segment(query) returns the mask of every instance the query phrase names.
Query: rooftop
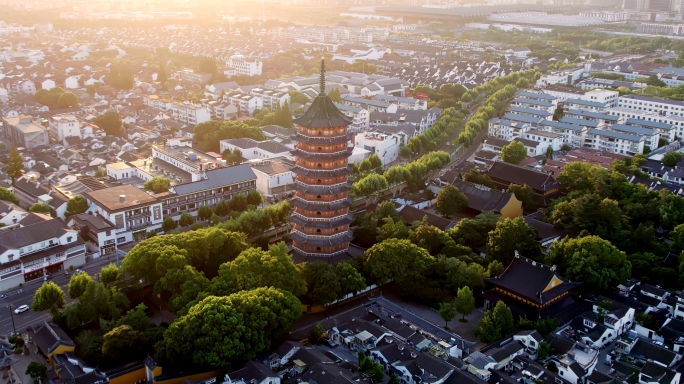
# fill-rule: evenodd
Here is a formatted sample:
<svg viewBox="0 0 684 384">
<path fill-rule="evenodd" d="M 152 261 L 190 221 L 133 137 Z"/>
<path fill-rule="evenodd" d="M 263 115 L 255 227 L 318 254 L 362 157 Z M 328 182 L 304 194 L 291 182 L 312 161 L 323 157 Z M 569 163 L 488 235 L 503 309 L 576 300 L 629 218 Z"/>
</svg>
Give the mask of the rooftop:
<svg viewBox="0 0 684 384">
<path fill-rule="evenodd" d="M 157 199 L 138 188 L 131 185 L 125 184 L 126 185 L 117 186 L 99 190 L 84 193 L 88 199 L 92 200 L 98 203 L 111 213 L 143 206 L 150 205 L 157 202 Z"/>
</svg>

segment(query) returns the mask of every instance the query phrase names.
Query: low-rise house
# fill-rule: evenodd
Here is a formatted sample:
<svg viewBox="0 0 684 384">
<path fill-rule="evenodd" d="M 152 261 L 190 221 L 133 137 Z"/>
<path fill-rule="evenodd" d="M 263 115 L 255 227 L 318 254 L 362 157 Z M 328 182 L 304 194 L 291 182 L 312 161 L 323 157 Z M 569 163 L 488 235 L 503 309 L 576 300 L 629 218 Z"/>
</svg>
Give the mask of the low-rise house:
<svg viewBox="0 0 684 384">
<path fill-rule="evenodd" d="M 474 216 L 486 211 L 492 211 L 500 215 L 501 220 L 508 218 L 512 219 L 523 214 L 522 202 L 517 199 L 514 194 L 503 192 L 456 178 L 451 183 L 468 198 L 468 206 L 465 213 Z"/>
</svg>

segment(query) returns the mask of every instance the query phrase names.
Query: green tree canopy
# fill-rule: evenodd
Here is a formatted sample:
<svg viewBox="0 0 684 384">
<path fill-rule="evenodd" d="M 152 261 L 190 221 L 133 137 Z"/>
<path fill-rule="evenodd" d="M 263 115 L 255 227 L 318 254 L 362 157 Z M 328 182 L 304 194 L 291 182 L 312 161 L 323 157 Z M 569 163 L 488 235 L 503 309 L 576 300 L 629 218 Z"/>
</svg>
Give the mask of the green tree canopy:
<svg viewBox="0 0 684 384">
<path fill-rule="evenodd" d="M 14 143 L 12 143 L 7 164 L 5 171 L 10 178 L 11 178 L 13 183 L 22 175 L 24 166 L 23 159 Z"/>
<path fill-rule="evenodd" d="M 83 213 L 88 209 L 88 205 L 87 201 L 84 197 L 80 195 L 76 195 L 68 200 L 65 214 L 67 217 L 78 214 Z"/>
<path fill-rule="evenodd" d="M 506 218 L 496 224 L 496 228 L 489 235 L 489 239 L 487 243 L 487 257 L 491 260 L 495 260 L 500 262 L 505 266 L 509 265 L 515 256 L 515 251 L 517 251 L 523 256 L 533 258 L 537 257 L 540 252 L 536 242 L 537 238 L 537 231 L 526 223 L 522 217 L 517 217 L 513 219 Z"/>
<path fill-rule="evenodd" d="M 203 205 L 199 207 L 197 216 L 198 220 L 208 220 L 213 214 L 213 212 L 210 206 L 206 205 Z"/>
<path fill-rule="evenodd" d="M 440 303 L 438 311 L 437 311 L 440 316 L 445 322 L 445 329 L 448 325 L 448 322 L 452 320 L 457 315 L 457 311 L 453 302 L 444 302 Z"/>
<path fill-rule="evenodd" d="M 502 160 L 505 162 L 516 165 L 520 164 L 527 156 L 527 151 L 523 143 L 518 141 L 513 141 L 503 147 L 502 147 L 500 155 Z"/>
<path fill-rule="evenodd" d="M 451 185 L 445 185 L 441 190 L 437 196 L 437 200 L 435 206 L 436 211 L 446 217 L 450 216 L 461 211 L 464 208 L 468 206 L 468 200 L 466 196 L 455 187 Z"/>
<path fill-rule="evenodd" d="M 108 136 L 120 136 L 123 134 L 122 125 L 122 121 L 118 112 L 114 110 L 110 110 L 97 117 L 93 120 L 94 124 L 100 128 L 105 131 Z"/>
<path fill-rule="evenodd" d="M 263 287 L 222 297 L 209 296 L 191 308 L 187 314 L 177 319 L 164 334 L 164 340 L 157 344 L 157 359 L 161 362 L 178 366 L 226 367 L 255 358 L 258 353 L 267 349 L 273 337 L 286 330 L 301 314 L 301 305 L 298 299 L 289 292 Z"/>
<path fill-rule="evenodd" d="M 625 253 L 619 250 L 608 241 L 596 236 L 587 236 L 573 239 L 567 237 L 561 241 L 554 243 L 545 259 L 545 263 L 550 265 L 555 264 L 560 274 L 570 280 L 583 282 L 582 288 L 587 291 L 605 291 L 609 286 L 622 283 L 631 276 L 631 264 L 627 259 Z"/>
<path fill-rule="evenodd" d="M 667 166 L 668 167 L 675 167 L 675 166 L 678 162 L 682 160 L 683 156 L 682 153 L 675 151 L 669 151 L 663 156 L 662 161 L 663 165 Z"/>
<path fill-rule="evenodd" d="M 388 239 L 369 248 L 366 252 L 366 262 L 365 267 L 376 281 L 383 283 L 392 278 L 399 283 L 424 276 L 425 272 L 431 267 L 434 262 L 433 257 L 424 249 L 412 243 L 408 240 Z"/>
<path fill-rule="evenodd" d="M 527 184 L 523 184 L 522 186 L 515 184 L 511 184 L 506 192 L 513 193 L 517 199 L 521 201 L 525 212 L 532 212 L 537 209 L 537 205 L 533 198 L 534 194 L 531 188 Z"/>
<path fill-rule="evenodd" d="M 88 285 L 94 282 L 94 281 L 90 275 L 84 272 L 80 272 L 72 275 L 69 281 L 68 288 L 68 294 L 71 299 L 77 299 L 81 298 L 86 291 Z"/>
<path fill-rule="evenodd" d="M 7 201 L 12 203 L 16 205 L 20 205 L 19 199 L 14 195 L 13 191 L 10 190 L 4 187 L 0 187 L 0 200 Z"/>
<path fill-rule="evenodd" d="M 160 193 L 167 192 L 170 186 L 170 179 L 165 177 L 155 177 L 143 183 L 143 187 L 147 190 L 154 192 L 156 194 Z"/>
<path fill-rule="evenodd" d="M 65 306 L 65 294 L 61 287 L 52 281 L 44 282 L 42 286 L 36 290 L 33 300 L 31 304 L 31 309 L 36 312 L 47 310 L 54 316 Z"/>
<path fill-rule="evenodd" d="M 291 292 L 294 296 L 303 296 L 306 292 L 306 283 L 300 272 L 295 266 L 285 244 L 281 242 L 271 246 L 267 252 L 256 248 L 250 248 L 242 252 L 235 260 L 221 265 L 218 276 L 212 282 L 212 294 L 226 296 L 239 291 L 269 286 Z"/>
<path fill-rule="evenodd" d="M 166 233 L 170 233 L 168 232 L 172 231 L 178 227 L 178 224 L 173 218 L 169 216 L 164 219 L 162 223 L 162 230 Z"/>
<path fill-rule="evenodd" d="M 47 367 L 43 364 L 38 362 L 32 361 L 27 366 L 25 373 L 35 380 L 41 380 L 47 377 Z"/>
<path fill-rule="evenodd" d="M 472 290 L 468 286 L 464 286 L 458 290 L 457 295 L 455 299 L 454 306 L 457 312 L 463 315 L 463 320 L 467 316 L 471 314 L 475 308 L 475 301 Z"/>
<path fill-rule="evenodd" d="M 35 203 L 29 208 L 29 212 L 37 213 L 41 213 L 50 215 L 55 218 L 55 213 L 53 209 L 48 205 L 43 203 Z"/>
</svg>

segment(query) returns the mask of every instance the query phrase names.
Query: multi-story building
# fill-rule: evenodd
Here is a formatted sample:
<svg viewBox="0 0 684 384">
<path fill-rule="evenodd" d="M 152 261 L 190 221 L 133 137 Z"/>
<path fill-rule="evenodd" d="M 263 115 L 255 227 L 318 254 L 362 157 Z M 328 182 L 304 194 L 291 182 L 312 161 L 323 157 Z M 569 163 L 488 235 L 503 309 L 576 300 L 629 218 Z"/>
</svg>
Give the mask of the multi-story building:
<svg viewBox="0 0 684 384">
<path fill-rule="evenodd" d="M 546 120 L 539 127 L 540 130 L 558 134 L 562 136 L 562 143 L 574 148 L 578 148 L 582 146 L 583 131 L 587 128 L 583 127 L 585 126 L 550 120 Z"/>
<path fill-rule="evenodd" d="M 230 104 L 235 106 L 238 108 L 238 112 L 244 114 L 251 116 L 253 115 L 255 110 L 260 110 L 264 107 L 262 98 L 257 96 L 240 92 L 232 92 L 224 95 L 224 100 L 227 100 Z"/>
<path fill-rule="evenodd" d="M 625 95 L 618 98 L 618 107 L 639 111 L 654 112 L 661 116 L 673 115 L 680 116 L 684 116 L 684 102 L 675 100 L 670 100 L 658 98 L 636 95 Z"/>
<path fill-rule="evenodd" d="M 251 58 L 245 57 L 241 55 L 234 55 L 229 58 L 226 63 L 227 67 L 235 69 L 235 72 L 239 75 L 246 75 L 251 76 L 262 75 L 263 62 L 257 58 Z"/>
<path fill-rule="evenodd" d="M 523 133 L 530 129 L 530 125 L 519 122 L 516 122 L 504 119 L 493 118 L 489 121 L 488 136 L 494 137 L 509 141 L 522 137 Z"/>
<path fill-rule="evenodd" d="M 608 109 L 608 104 L 603 102 L 591 101 L 580 99 L 568 99 L 564 102 L 563 106 L 565 110 L 573 109 L 590 111 L 595 112 L 603 112 Z"/>
<path fill-rule="evenodd" d="M 351 238 L 349 227 L 353 219 L 349 211 L 350 202 L 347 195 L 351 188 L 348 182 L 349 166 L 348 159 L 354 149 L 347 144 L 347 128 L 352 122 L 338 110 L 325 92 L 325 70 L 322 64 L 319 94 L 304 115 L 295 120 L 298 132 L 295 138 L 297 144 L 293 154 L 296 158 L 294 187 L 296 191 L 295 196 L 291 201 L 294 210 L 289 219 L 292 224 L 292 231 L 289 236 L 293 241 L 293 250 L 300 261 L 304 261 L 310 258 L 327 258 L 346 254 Z"/>
<path fill-rule="evenodd" d="M 99 256 L 105 256 L 113 254 L 117 252 L 116 233 L 116 229 L 113 224 L 108 221 L 101 216 L 90 213 L 83 213 L 69 217 L 67 225 L 72 228 L 87 234 L 91 241 L 95 242 L 99 246 Z"/>
<path fill-rule="evenodd" d="M 354 141 L 355 146 L 369 151 L 371 155 L 375 154 L 379 156 L 382 162 L 383 167 L 395 161 L 398 157 L 400 148 L 402 141 L 399 135 L 383 133 L 383 132 L 372 131 L 359 133 L 355 136 Z"/>
<path fill-rule="evenodd" d="M 534 149 L 533 153 L 527 153 L 531 156 L 536 156 L 545 154 L 549 147 L 556 151 L 560 150 L 563 145 L 563 135 L 552 132 L 543 131 L 538 129 L 532 129 L 523 133 L 523 138 L 538 143 L 538 144 Z"/>
<path fill-rule="evenodd" d="M 603 89 L 594 89 L 587 92 L 579 98 L 583 99 L 582 100 L 601 103 L 605 103 L 609 108 L 618 106 L 618 102 L 619 92 L 611 90 Z"/>
<path fill-rule="evenodd" d="M 291 158 L 290 152 L 292 148 L 278 142 L 270 140 L 261 141 L 261 142 L 248 138 L 239 138 L 237 139 L 227 139 L 219 141 L 221 153 L 228 149 L 232 152 L 236 150 L 240 151 L 242 157 L 248 160 L 258 160 L 280 158 L 280 157 Z"/>
<path fill-rule="evenodd" d="M 211 113 L 208 108 L 200 105 L 196 105 L 188 100 L 181 103 L 171 103 L 171 118 L 176 121 L 183 123 L 183 124 L 194 125 L 211 120 Z"/>
<path fill-rule="evenodd" d="M 513 105 L 521 107 L 543 111 L 548 113 L 553 114 L 557 106 L 552 103 L 548 101 L 530 98 L 520 96 L 513 99 L 512 104 Z"/>
<path fill-rule="evenodd" d="M 143 98 L 143 104 L 158 110 L 165 111 L 170 109 L 173 102 L 171 99 L 162 98 L 157 95 L 145 95 Z"/>
<path fill-rule="evenodd" d="M 607 152 L 631 156 L 643 153 L 645 142 L 645 138 L 641 136 L 591 128 L 587 130 L 584 136 L 583 145 L 585 147 Z"/>
<path fill-rule="evenodd" d="M 46 129 L 30 116 L 22 115 L 15 117 L 2 117 L 2 131 L 4 138 L 19 147 L 32 148 L 43 145 L 49 145 L 48 131 Z"/>
<path fill-rule="evenodd" d="M 50 135 L 55 139 L 62 142 L 67 137 L 77 137 L 81 139 L 96 137 L 100 138 L 106 136 L 105 132 L 95 125 L 79 120 L 74 114 L 60 114 L 50 117 L 49 122 Z"/>
<path fill-rule="evenodd" d="M 162 202 L 153 196 L 132 185 L 126 184 L 122 185 L 83 193 L 90 206 L 89 211 L 102 217 L 114 225 L 117 245 L 133 241 L 145 240 L 147 231 L 159 230 L 163 221 L 162 208 Z"/>
<path fill-rule="evenodd" d="M 644 145 L 649 147 L 651 150 L 658 148 L 660 136 L 659 132 L 655 129 L 638 126 L 627 125 L 623 124 L 615 124 L 610 127 L 610 130 L 617 132 L 633 135 L 639 136 L 644 138 Z"/>
<path fill-rule="evenodd" d="M 222 199 L 228 201 L 236 194 L 241 194 L 246 196 L 248 192 L 256 188 L 256 176 L 247 163 L 235 166 L 215 169 L 204 172 L 204 177 L 200 180 L 194 182 L 176 185 L 171 188 L 168 195 L 158 199 L 162 204 L 162 214 L 164 218 L 171 217 L 178 221 L 182 213 L 187 212 L 196 215 L 200 205 L 215 205 Z"/>
<path fill-rule="evenodd" d="M 346 116 L 352 119 L 352 124 L 348 128 L 350 132 L 362 132 L 368 130 L 369 126 L 370 118 L 370 113 L 368 110 L 361 108 L 344 104 L 334 103 L 337 108 Z"/>
<path fill-rule="evenodd" d="M 660 131 L 662 137 L 670 141 L 674 140 L 675 136 L 684 137 L 684 116 L 670 114 L 666 115 L 662 115 L 657 112 L 638 110 L 621 107 L 612 108 L 606 112 L 619 117 L 622 121 L 629 125 L 638 125 L 656 128 Z"/>
<path fill-rule="evenodd" d="M 185 82 L 196 84 L 204 85 L 209 83 L 212 79 L 212 74 L 208 73 L 195 72 L 191 70 L 183 70 L 181 73 L 181 79 Z"/>
<path fill-rule="evenodd" d="M 250 91 L 251 95 L 261 98 L 262 102 L 263 108 L 268 108 L 272 111 L 276 110 L 278 106 L 283 106 L 287 102 L 289 105 L 290 101 L 290 97 L 288 92 L 280 91 L 276 90 L 257 88 L 255 88 Z"/>
<path fill-rule="evenodd" d="M 21 220 L 27 224 L 0 233 L 0 289 L 4 290 L 13 288 L 32 280 L 72 267 L 76 267 L 85 264 L 86 246 L 78 240 L 78 231 L 69 229 L 62 220 L 32 213 L 31 220 L 25 219 Z"/>
</svg>

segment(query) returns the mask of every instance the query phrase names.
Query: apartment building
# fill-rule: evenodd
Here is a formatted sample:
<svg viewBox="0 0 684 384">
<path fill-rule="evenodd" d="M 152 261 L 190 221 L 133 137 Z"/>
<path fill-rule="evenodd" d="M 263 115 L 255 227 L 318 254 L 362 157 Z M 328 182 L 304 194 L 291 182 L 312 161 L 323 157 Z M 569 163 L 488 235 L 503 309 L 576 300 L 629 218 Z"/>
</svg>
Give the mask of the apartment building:
<svg viewBox="0 0 684 384">
<path fill-rule="evenodd" d="M 172 100 L 161 97 L 157 95 L 144 95 L 143 98 L 143 104 L 158 110 L 165 111 L 171 109 L 171 105 L 174 104 Z"/>
<path fill-rule="evenodd" d="M 365 131 L 369 129 L 370 116 L 370 112 L 368 110 L 361 108 L 344 104 L 334 103 L 337 108 L 346 116 L 352 118 L 352 124 L 347 127 L 350 132 L 361 132 Z"/>
<path fill-rule="evenodd" d="M 523 133 L 530 129 L 530 125 L 520 122 L 516 122 L 505 119 L 494 118 L 489 121 L 488 135 L 490 136 L 508 141 L 513 141 L 514 139 L 522 137 Z"/>
<path fill-rule="evenodd" d="M 671 114 L 667 115 L 662 115 L 657 112 L 638 110 L 621 107 L 608 109 L 607 113 L 617 116 L 624 122 L 629 125 L 641 125 L 655 128 L 659 130 L 662 137 L 670 141 L 674 140 L 675 136 L 684 137 L 684 116 Z"/>
<path fill-rule="evenodd" d="M 582 100 L 593 102 L 604 103 L 610 108 L 618 106 L 619 91 L 617 91 L 602 89 L 595 89 L 587 92 L 583 95 L 581 97 Z"/>
<path fill-rule="evenodd" d="M 568 145 L 574 148 L 578 148 L 582 146 L 583 132 L 586 128 L 583 126 L 569 123 L 549 120 L 540 123 L 539 130 L 550 132 L 561 135 L 562 139 L 562 144 Z"/>
<path fill-rule="evenodd" d="M 607 103 L 595 101 L 591 101 L 580 99 L 567 99 L 563 104 L 564 109 L 567 110 L 574 109 L 579 110 L 583 110 L 593 112 L 602 112 L 606 111 L 609 107 Z"/>
<path fill-rule="evenodd" d="M 524 97 L 520 97 L 513 98 L 512 105 L 542 111 L 553 114 L 557 106 L 552 103 L 548 101 Z"/>
<path fill-rule="evenodd" d="M 25 115 L 21 115 L 16 117 L 2 117 L 2 131 L 4 138 L 19 147 L 32 148 L 43 145 L 49 145 L 48 130 L 38 123 L 33 117 Z"/>
<path fill-rule="evenodd" d="M 255 110 L 260 110 L 264 107 L 262 98 L 251 94 L 247 94 L 240 92 L 232 92 L 224 95 L 224 100 L 228 101 L 232 105 L 237 106 L 239 113 L 246 114 L 252 116 Z"/>
<path fill-rule="evenodd" d="M 645 137 L 618 132 L 590 128 L 584 135 L 583 146 L 589 148 L 612 153 L 630 156 L 643 153 L 645 145 Z"/>
<path fill-rule="evenodd" d="M 644 96 L 636 95 L 625 95 L 618 98 L 618 107 L 637 111 L 654 112 L 661 116 L 673 115 L 680 116 L 684 116 L 684 102 L 675 100 L 670 100 Z"/>
<path fill-rule="evenodd" d="M 207 107 L 195 104 L 189 101 L 182 102 L 171 103 L 171 118 L 175 121 L 185 124 L 194 125 L 211 120 L 211 113 Z"/>
<path fill-rule="evenodd" d="M 555 151 L 559 151 L 564 143 L 564 135 L 556 133 L 544 131 L 537 129 L 531 129 L 523 133 L 523 138 L 530 141 L 537 143 L 537 144 L 534 148 L 533 152 L 528 151 L 528 156 L 535 156 L 544 155 L 550 146 Z"/>
<path fill-rule="evenodd" d="M 91 212 L 74 215 L 68 218 L 67 225 L 71 228 L 77 230 L 81 233 L 86 233 L 91 240 L 97 244 L 100 256 L 105 256 L 115 254 L 117 250 L 116 236 L 116 229 L 113 224 L 102 217 Z"/>
<path fill-rule="evenodd" d="M 276 110 L 278 106 L 283 106 L 287 102 L 289 105 L 291 102 L 288 92 L 281 91 L 268 89 L 258 88 L 254 88 L 248 93 L 254 96 L 261 98 L 262 102 L 263 108 L 268 108 L 272 111 Z"/>
<path fill-rule="evenodd" d="M 659 132 L 655 129 L 638 126 L 627 125 L 623 124 L 615 124 L 610 127 L 610 130 L 631 135 L 635 135 L 644 138 L 644 145 L 649 147 L 650 149 L 654 149 L 658 148 L 660 136 Z"/>
<path fill-rule="evenodd" d="M 255 76 L 262 74 L 263 65 L 262 61 L 257 58 L 251 58 L 240 55 L 232 55 L 226 62 L 226 66 L 235 70 L 236 74 L 241 75 Z"/>
<path fill-rule="evenodd" d="M 78 231 L 69 229 L 62 220 L 39 214 L 32 213 L 20 222 L 20 226 L 0 232 L 0 289 L 4 290 L 14 288 L 29 281 L 72 267 L 76 267 L 85 264 L 86 246 L 78 240 Z"/>
</svg>

